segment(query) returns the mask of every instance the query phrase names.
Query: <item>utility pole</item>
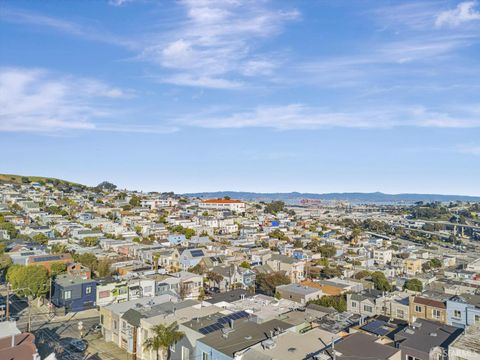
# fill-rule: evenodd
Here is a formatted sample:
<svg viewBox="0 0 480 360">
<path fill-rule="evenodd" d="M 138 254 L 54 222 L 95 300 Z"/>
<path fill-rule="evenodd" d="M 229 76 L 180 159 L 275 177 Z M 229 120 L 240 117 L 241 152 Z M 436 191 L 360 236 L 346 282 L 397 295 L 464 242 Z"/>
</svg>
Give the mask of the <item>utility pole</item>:
<svg viewBox="0 0 480 360">
<path fill-rule="evenodd" d="M 49 306 L 48 304 L 49 310 L 49 314 L 50 316 L 53 308 L 52 301 L 52 277 L 50 277 L 49 294 Z"/>
<path fill-rule="evenodd" d="M 6 321 L 9 321 L 9 302 L 10 304 L 9 295 L 10 295 L 9 292 L 9 285 L 10 285 L 8 281 L 6 285 L 7 289 L 6 306 Z"/>
<path fill-rule="evenodd" d="M 31 330 L 31 302 L 30 300 L 31 296 L 29 295 L 28 297 L 27 295 L 28 312 L 28 321 L 27 332 L 30 332 Z"/>
<path fill-rule="evenodd" d="M 134 326 L 133 329 L 133 351 L 132 358 L 133 360 L 137 360 L 137 327 Z"/>
</svg>

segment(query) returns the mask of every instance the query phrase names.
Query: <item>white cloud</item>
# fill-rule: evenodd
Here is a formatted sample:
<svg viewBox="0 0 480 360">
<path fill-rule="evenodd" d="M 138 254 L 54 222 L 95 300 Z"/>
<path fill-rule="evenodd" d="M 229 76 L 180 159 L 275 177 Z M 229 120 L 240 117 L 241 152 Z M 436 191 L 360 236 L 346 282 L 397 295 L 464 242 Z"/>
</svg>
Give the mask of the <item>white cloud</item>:
<svg viewBox="0 0 480 360">
<path fill-rule="evenodd" d="M 252 1 L 201 1 L 193 0 L 180 2 L 186 12 L 186 19 L 177 23 L 172 31 L 162 34 L 161 40 L 146 47 L 138 58 L 154 62 L 171 73 L 165 76 L 165 82 L 176 83 L 180 85 L 216 87 L 221 88 L 237 88 L 245 83 L 241 78 L 245 76 L 268 76 L 276 66 L 276 62 L 268 54 L 261 54 L 258 48 L 262 41 L 280 32 L 285 23 L 298 18 L 300 14 L 295 10 L 286 11 L 267 9 L 262 2 Z"/>
<path fill-rule="evenodd" d="M 207 88 L 218 89 L 223 89 L 228 90 L 241 88 L 244 84 L 242 82 L 230 80 L 223 78 L 214 77 L 208 76 L 199 76 L 191 75 L 186 73 L 176 74 L 177 75 L 168 76 L 160 78 L 160 82 L 167 83 L 182 86 L 187 86 Z"/>
<path fill-rule="evenodd" d="M 118 131 L 141 132 L 170 132 L 176 130 L 172 127 L 168 127 L 134 124 L 127 124 L 118 122 L 112 123 L 105 122 L 115 117 L 116 108 L 110 102 L 131 97 L 131 92 L 110 86 L 97 80 L 67 76 L 62 76 L 40 69 L 0 68 L 0 131 L 19 132 L 23 131 L 51 133 L 76 130 Z"/>
<path fill-rule="evenodd" d="M 476 1 L 466 1 L 458 4 L 455 9 L 447 10 L 442 12 L 436 17 L 435 24 L 437 27 L 441 27 L 445 25 L 455 27 L 467 22 L 475 21 L 476 20 L 480 20 L 480 12 L 475 10 L 477 3 Z"/>
<path fill-rule="evenodd" d="M 109 0 L 109 2 L 108 2 L 110 5 L 119 7 L 124 5 L 130 2 L 135 1 L 133 0 Z"/>
<path fill-rule="evenodd" d="M 471 114 L 467 114 L 460 118 L 454 117 L 447 113 L 431 111 L 422 107 L 389 107 L 388 109 L 374 108 L 363 110 L 356 110 L 334 111 L 328 109 L 311 107 L 301 104 L 291 104 L 283 106 L 275 106 L 259 107 L 250 111 L 239 112 L 223 116 L 219 115 L 185 119 L 180 122 L 184 125 L 211 128 L 270 128 L 280 130 L 307 129 L 316 129 L 336 127 L 351 128 L 390 128 L 403 126 L 420 127 L 461 128 L 475 128 L 480 127 L 480 119 Z"/>
</svg>

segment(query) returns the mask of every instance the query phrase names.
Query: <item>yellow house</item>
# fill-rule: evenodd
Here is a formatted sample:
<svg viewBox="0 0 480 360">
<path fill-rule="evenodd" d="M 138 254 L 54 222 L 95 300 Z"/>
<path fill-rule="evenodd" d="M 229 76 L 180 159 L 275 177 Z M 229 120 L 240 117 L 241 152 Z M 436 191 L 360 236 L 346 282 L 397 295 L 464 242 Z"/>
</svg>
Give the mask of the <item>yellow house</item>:
<svg viewBox="0 0 480 360">
<path fill-rule="evenodd" d="M 421 259 L 414 259 L 408 258 L 404 260 L 404 272 L 408 275 L 413 276 L 417 274 L 422 272 L 422 268 L 423 260 Z"/>
</svg>

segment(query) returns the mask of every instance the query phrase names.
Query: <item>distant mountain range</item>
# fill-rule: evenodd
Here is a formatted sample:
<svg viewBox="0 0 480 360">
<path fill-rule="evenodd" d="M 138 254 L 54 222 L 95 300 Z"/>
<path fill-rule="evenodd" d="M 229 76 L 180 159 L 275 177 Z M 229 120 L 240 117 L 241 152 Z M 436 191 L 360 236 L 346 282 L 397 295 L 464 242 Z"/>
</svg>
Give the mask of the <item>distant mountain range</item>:
<svg viewBox="0 0 480 360">
<path fill-rule="evenodd" d="M 354 202 L 357 203 L 412 203 L 420 201 L 429 202 L 442 202 L 459 201 L 480 202 L 480 196 L 451 195 L 431 194 L 416 194 L 412 193 L 400 194 L 387 194 L 379 192 L 369 193 L 362 193 L 358 192 L 350 193 L 322 193 L 324 194 L 291 192 L 292 193 L 265 193 L 245 192 L 223 191 L 217 192 L 188 193 L 183 195 L 190 197 L 209 198 L 221 198 L 228 196 L 233 199 L 237 199 L 249 201 L 266 201 L 281 200 L 290 203 L 294 203 L 304 199 L 333 200 Z"/>
</svg>

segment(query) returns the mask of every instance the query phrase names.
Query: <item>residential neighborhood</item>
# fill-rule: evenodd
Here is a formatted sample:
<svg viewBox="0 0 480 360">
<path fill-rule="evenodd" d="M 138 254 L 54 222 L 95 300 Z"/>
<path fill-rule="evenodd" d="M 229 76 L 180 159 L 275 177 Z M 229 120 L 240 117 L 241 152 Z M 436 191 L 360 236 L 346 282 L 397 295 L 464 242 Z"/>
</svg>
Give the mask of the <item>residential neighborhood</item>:
<svg viewBox="0 0 480 360">
<path fill-rule="evenodd" d="M 2 359 L 176 359 L 180 360 L 255 359 L 480 359 L 480 244 L 479 203 L 354 204 L 334 201 L 303 201 L 296 203 L 235 200 L 230 198 L 208 199 L 171 193 L 146 193 L 117 189 L 115 185 L 91 187 L 47 180 L 33 181 L 25 177 L 20 183 L 4 181 L 0 185 L 1 270 L 2 274 L 1 296 L 0 353 Z M 435 211 L 446 208 L 451 220 L 435 220 Z M 433 230 L 425 230 L 427 224 L 433 224 Z"/>
</svg>

